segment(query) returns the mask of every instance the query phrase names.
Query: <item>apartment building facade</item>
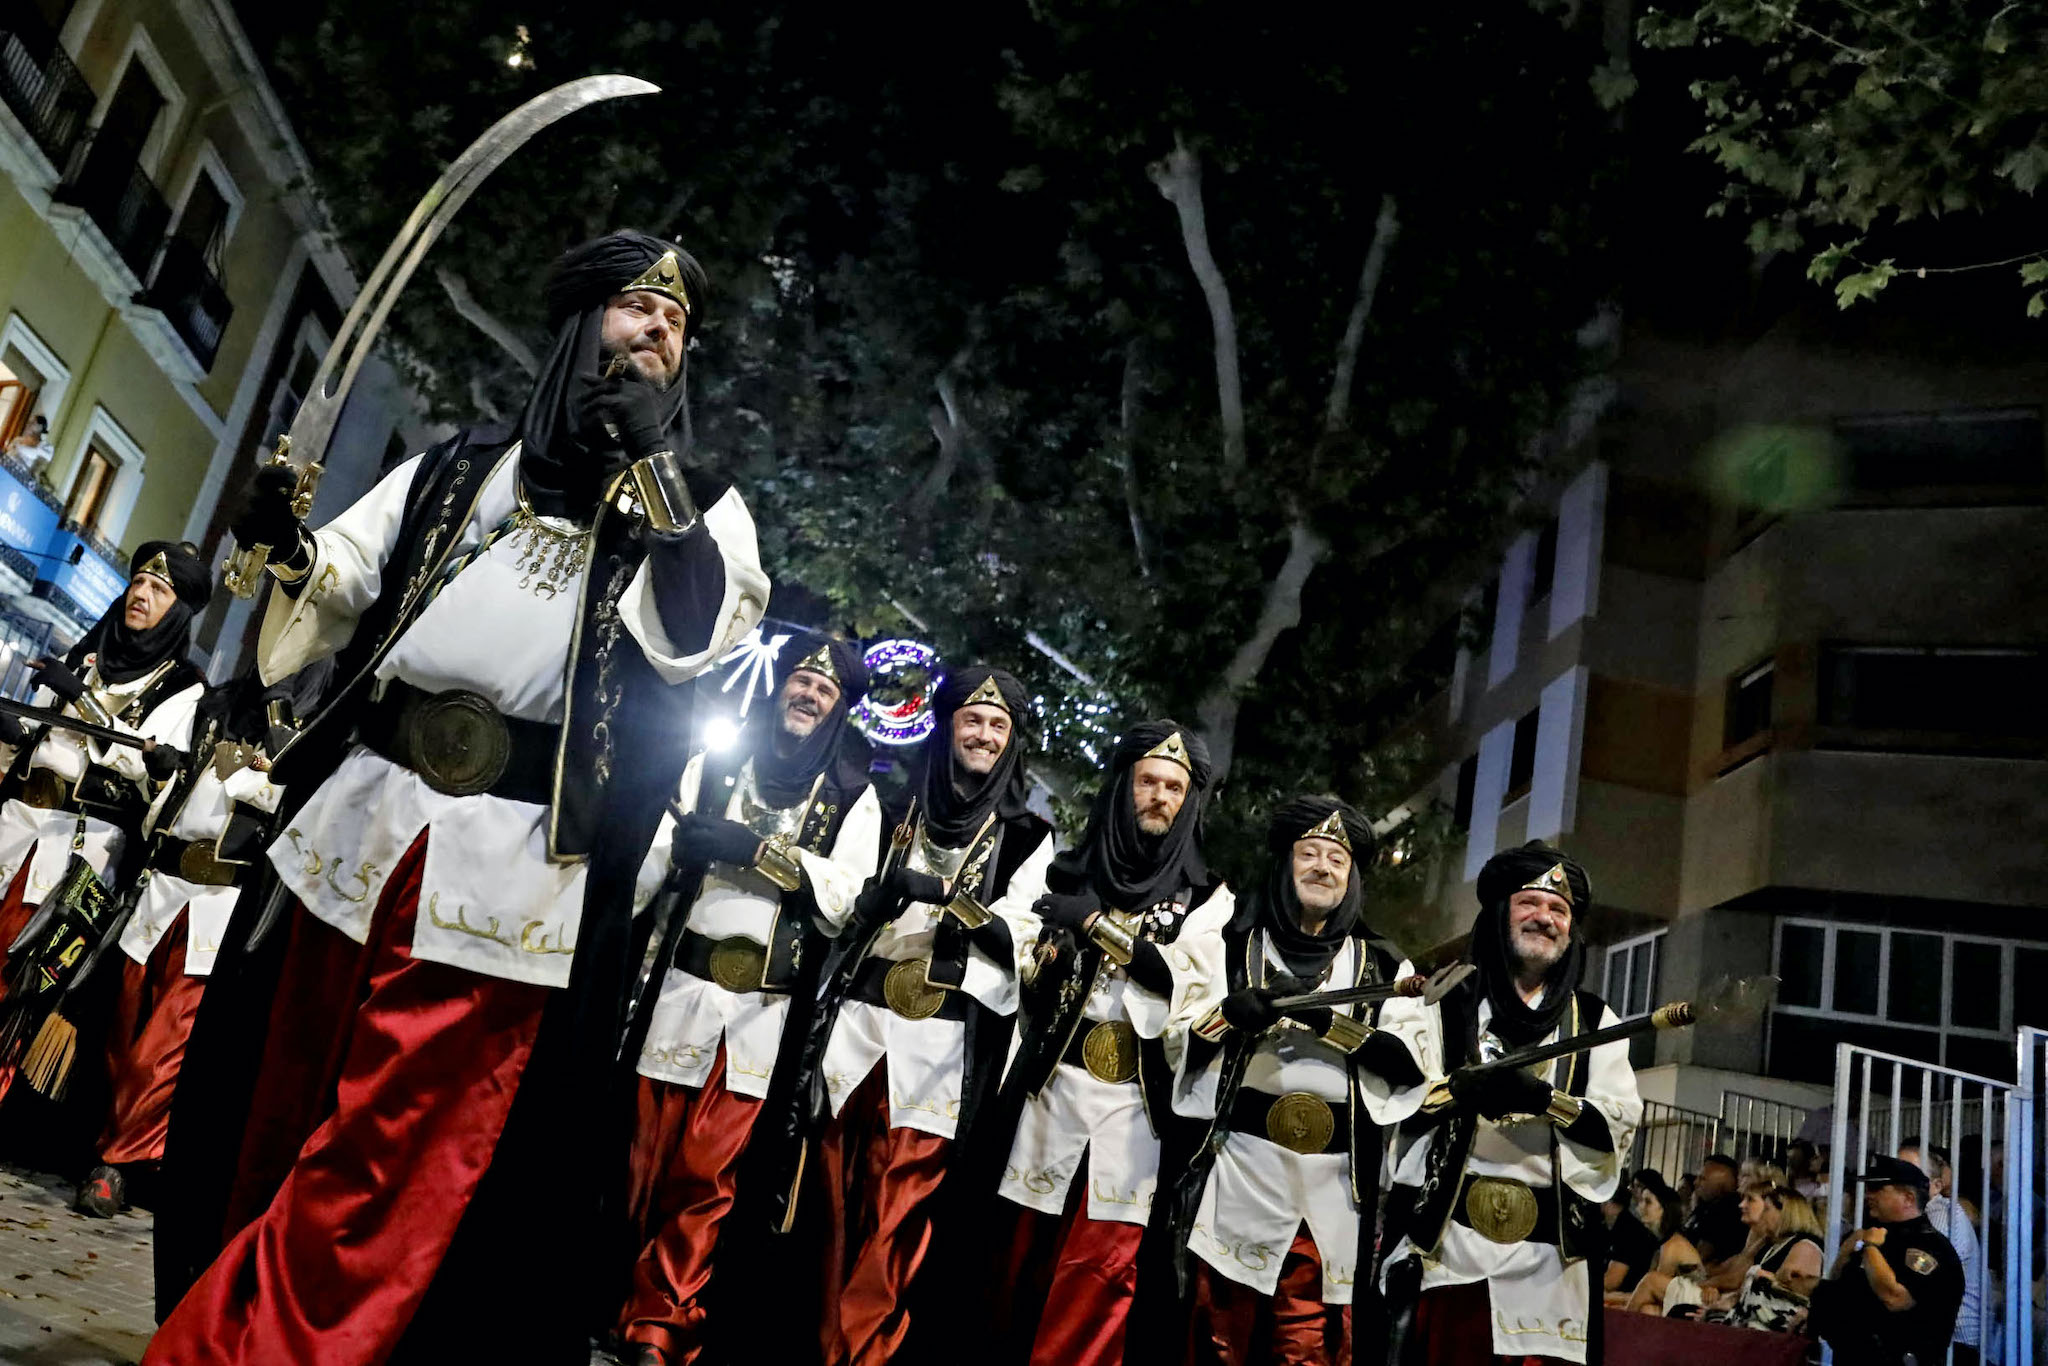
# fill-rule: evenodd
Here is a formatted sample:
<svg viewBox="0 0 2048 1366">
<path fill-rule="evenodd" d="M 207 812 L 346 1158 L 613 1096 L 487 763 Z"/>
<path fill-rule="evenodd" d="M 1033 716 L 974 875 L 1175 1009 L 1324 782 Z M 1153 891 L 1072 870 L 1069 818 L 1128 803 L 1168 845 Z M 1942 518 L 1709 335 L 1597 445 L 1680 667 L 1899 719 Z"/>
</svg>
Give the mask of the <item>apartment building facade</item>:
<svg viewBox="0 0 2048 1366">
<path fill-rule="evenodd" d="M 0 449 L 1 688 L 18 686 L 20 655 L 77 639 L 125 586 L 128 550 L 149 539 L 190 539 L 218 560 L 224 552 L 217 514 L 289 423 L 357 285 L 347 263 L 323 234 L 308 163 L 226 0 L 24 0 L 0 20 Z M 379 363 L 368 369 L 334 442 L 320 516 L 330 514 L 370 483 L 412 407 L 391 371 Z M 199 643 L 224 673 L 240 645 L 236 618 L 223 602 L 208 617 Z"/>
<path fill-rule="evenodd" d="M 1601 425 L 1591 460 L 1552 495 L 1550 521 L 1511 542 L 1483 594 L 1481 643 L 1460 652 L 1450 688 L 1428 710 L 1446 762 L 1434 795 L 1454 809 L 1462 840 L 1437 861 L 1424 903 L 1406 909 L 1428 939 L 1450 939 L 1470 925 L 1477 870 L 1494 851 L 1540 837 L 1572 849 L 1591 869 L 1599 906 L 1583 926 L 1592 944 L 1587 981 L 1626 1016 L 1695 994 L 1719 978 L 1775 973 L 1781 984 L 1774 1007 L 1746 1028 L 1674 1032 L 1638 1041 L 1646 1098 L 1716 1115 L 1724 1092 L 1818 1104 L 1843 1040 L 1998 1078 L 2011 1076 L 2015 1027 L 2048 1023 L 2048 992 L 2031 989 L 2048 957 L 2048 579 L 2048 339 L 2014 349 L 1803 314 L 1751 337 L 1703 341 L 1629 329 L 1619 365 L 1620 400 Z"/>
</svg>

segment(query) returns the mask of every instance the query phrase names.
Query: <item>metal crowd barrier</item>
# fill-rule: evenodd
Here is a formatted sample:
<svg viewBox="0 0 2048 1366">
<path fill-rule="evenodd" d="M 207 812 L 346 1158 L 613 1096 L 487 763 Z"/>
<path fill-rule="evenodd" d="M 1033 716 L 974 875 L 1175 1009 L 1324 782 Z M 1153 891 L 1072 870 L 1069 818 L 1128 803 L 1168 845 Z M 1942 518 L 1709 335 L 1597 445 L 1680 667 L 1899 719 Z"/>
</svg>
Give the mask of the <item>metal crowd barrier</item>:
<svg viewBox="0 0 2048 1366">
<path fill-rule="evenodd" d="M 1731 1091 L 1723 1094 L 1721 1110 L 1721 1128 L 1726 1147 L 1721 1150 L 1738 1159 L 1757 1157 L 1779 1165 L 1784 1164 L 1788 1147 L 1807 1119 L 1809 1110 L 1792 1103 Z"/>
<path fill-rule="evenodd" d="M 2009 1152 L 2034 1152 L 2016 1137 L 2028 1129 L 2039 1088 L 2024 1085 L 2038 1070 L 2037 1054 L 2022 1033 L 2022 1087 L 1849 1044 L 1838 1044 L 1830 1142 L 1824 1266 L 1832 1268 L 1846 1233 L 1865 1226 L 1865 1186 L 1858 1178 L 1873 1152 L 1895 1156 L 1901 1143 L 1917 1144 L 1925 1164 L 1930 1146 L 1946 1149 L 1959 1185 L 1967 1171 L 1975 1177 L 1972 1189 L 1951 1191 L 1950 1219 L 1967 1220 L 1961 1200 L 1967 1197 L 1980 1211 L 1974 1265 L 1966 1268 L 1978 1290 L 1976 1338 L 1964 1337 L 1984 1361 L 2029 1366 L 2033 1359 L 2031 1320 L 2031 1280 L 2020 1273 L 2031 1264 L 2031 1221 L 2015 1217 L 2032 1198 L 2019 1181 L 2008 1181 L 2002 1198 L 1997 1198 L 1992 1177 L 1996 1144 L 2003 1139 Z M 2004 1351 L 2004 1344 L 2018 1344 L 2019 1353 Z M 1832 1352 L 1823 1350 L 1823 1362 L 1832 1363 Z M 2033 1162 L 2015 1164 L 2030 1171 Z"/>
<path fill-rule="evenodd" d="M 1706 1156 L 1719 1150 L 1722 1121 L 1717 1116 L 1657 1102 L 1645 1102 L 1631 1161 L 1632 1167 L 1654 1169 L 1674 1188 L 1687 1173 L 1698 1173 Z"/>
</svg>

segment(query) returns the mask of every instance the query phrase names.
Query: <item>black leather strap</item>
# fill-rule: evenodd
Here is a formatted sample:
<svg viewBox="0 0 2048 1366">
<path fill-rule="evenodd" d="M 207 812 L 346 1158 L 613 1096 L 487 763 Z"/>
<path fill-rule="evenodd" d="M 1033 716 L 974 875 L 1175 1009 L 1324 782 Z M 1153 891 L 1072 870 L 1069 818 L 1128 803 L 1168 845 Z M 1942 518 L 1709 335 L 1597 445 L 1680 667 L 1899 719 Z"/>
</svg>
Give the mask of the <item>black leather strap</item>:
<svg viewBox="0 0 2048 1366">
<path fill-rule="evenodd" d="M 561 728 L 557 725 L 497 715 L 508 735 L 509 749 L 504 771 L 484 792 L 504 799 L 544 806 L 550 804 Z M 368 706 L 357 728 L 357 739 L 374 752 L 417 773 L 422 772 L 421 760 L 413 751 L 413 720 L 424 709 L 433 707 L 436 695 L 394 679 L 386 682 L 383 696 Z"/>
</svg>

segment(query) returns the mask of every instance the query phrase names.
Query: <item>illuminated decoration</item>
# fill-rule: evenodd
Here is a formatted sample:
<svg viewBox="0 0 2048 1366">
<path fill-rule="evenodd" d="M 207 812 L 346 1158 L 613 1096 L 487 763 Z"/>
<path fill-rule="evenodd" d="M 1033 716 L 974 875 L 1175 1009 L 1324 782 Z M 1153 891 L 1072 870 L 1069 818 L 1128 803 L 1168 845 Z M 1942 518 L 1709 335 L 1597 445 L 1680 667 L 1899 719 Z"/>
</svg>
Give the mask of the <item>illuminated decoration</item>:
<svg viewBox="0 0 2048 1366">
<path fill-rule="evenodd" d="M 737 686 L 741 688 L 739 717 L 747 716 L 757 683 L 762 697 L 770 696 L 775 689 L 774 666 L 782 648 L 794 637 L 788 633 L 778 633 L 765 639 L 757 627 L 737 646 L 719 660 L 720 665 L 733 665 L 721 687 L 721 691 L 729 693 Z"/>
<path fill-rule="evenodd" d="M 703 728 L 702 737 L 705 747 L 712 752 L 724 752 L 731 749 L 740 739 L 742 731 L 738 723 L 728 716 L 716 715 L 707 721 Z"/>
<path fill-rule="evenodd" d="M 915 744 L 929 736 L 935 727 L 933 698 L 944 677 L 936 651 L 911 639 L 884 640 L 868 648 L 863 657 L 871 679 L 868 694 L 852 713 L 852 720 L 861 733 L 875 743 L 896 746 Z"/>
</svg>

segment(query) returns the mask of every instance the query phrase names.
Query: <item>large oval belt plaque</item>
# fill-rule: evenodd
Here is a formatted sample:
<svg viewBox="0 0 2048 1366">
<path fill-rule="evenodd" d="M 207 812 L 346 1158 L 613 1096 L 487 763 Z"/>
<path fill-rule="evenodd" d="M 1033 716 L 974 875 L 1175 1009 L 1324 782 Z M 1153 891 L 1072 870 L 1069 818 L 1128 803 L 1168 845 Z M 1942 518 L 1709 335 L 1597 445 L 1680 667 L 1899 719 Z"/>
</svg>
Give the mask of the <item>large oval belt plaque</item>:
<svg viewBox="0 0 2048 1366">
<path fill-rule="evenodd" d="M 482 695 L 465 689 L 438 693 L 417 706 L 408 725 L 408 746 L 416 771 L 435 790 L 451 796 L 475 795 L 489 790 L 504 773 L 510 759 L 510 734 L 496 708 Z"/>
<path fill-rule="evenodd" d="M 1519 1181 L 1493 1177 L 1475 1177 L 1468 1187 L 1465 1200 L 1467 1219 L 1473 1229 L 1490 1240 L 1502 1244 L 1522 1243 L 1535 1229 L 1540 1215 L 1537 1198 L 1529 1186 Z"/>
<path fill-rule="evenodd" d="M 928 979 L 929 959 L 920 958 L 898 962 L 887 971 L 883 985 L 883 995 L 888 1006 L 901 1017 L 913 1020 L 925 1019 L 937 1014 L 944 1003 L 944 989 L 931 985 Z"/>
<path fill-rule="evenodd" d="M 729 992 L 742 993 L 759 990 L 764 983 L 766 967 L 766 950 L 759 943 L 743 937 L 730 937 L 714 943 L 709 955 L 708 966 L 712 981 Z"/>
<path fill-rule="evenodd" d="M 1087 1071 L 1098 1080 L 1113 1084 L 1127 1083 L 1136 1078 L 1139 1071 L 1139 1049 L 1134 1027 L 1127 1021 L 1097 1022 L 1083 1039 L 1083 1058 Z"/>
<path fill-rule="evenodd" d="M 211 886 L 227 886 L 233 883 L 239 870 L 238 866 L 218 859 L 209 843 L 201 841 L 188 844 L 181 853 L 179 859 L 179 877 L 196 884 Z"/>
<path fill-rule="evenodd" d="M 1329 1104 L 1321 1098 L 1307 1092 L 1289 1092 L 1273 1102 L 1266 1116 L 1267 1137 L 1273 1142 L 1301 1154 L 1314 1154 L 1326 1152 L 1335 1130 L 1334 1114 Z"/>
</svg>

